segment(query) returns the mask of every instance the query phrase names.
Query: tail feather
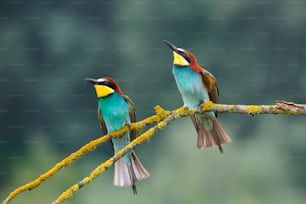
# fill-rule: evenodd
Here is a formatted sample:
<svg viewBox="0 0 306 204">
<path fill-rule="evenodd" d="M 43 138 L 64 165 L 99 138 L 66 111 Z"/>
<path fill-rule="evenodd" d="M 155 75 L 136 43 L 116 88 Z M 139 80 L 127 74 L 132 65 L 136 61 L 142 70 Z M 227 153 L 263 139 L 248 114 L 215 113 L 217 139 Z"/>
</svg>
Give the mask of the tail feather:
<svg viewBox="0 0 306 204">
<path fill-rule="evenodd" d="M 213 123 L 214 129 L 213 127 L 214 135 L 218 137 L 218 140 L 221 142 L 218 144 L 223 144 L 230 143 L 232 140 L 230 136 L 226 133 L 217 119 L 215 119 Z"/>
<path fill-rule="evenodd" d="M 197 140 L 197 146 L 200 150 L 201 149 L 205 147 L 212 147 L 214 144 L 214 140 L 213 135 L 209 132 L 206 131 L 204 127 L 200 126 L 199 127 L 199 128 Z"/>
<path fill-rule="evenodd" d="M 123 158 L 122 158 L 117 161 L 116 160 L 115 166 L 114 181 L 114 185 L 117 186 L 129 186 L 133 185 L 134 182 L 135 184 L 135 180 L 131 173 L 132 172 L 131 167 L 131 166 L 126 163 Z"/>
<path fill-rule="evenodd" d="M 223 153 L 223 150 L 221 144 L 224 144 L 229 143 L 232 141 L 230 137 L 224 130 L 220 124 L 217 119 L 213 119 L 213 128 L 209 131 L 205 130 L 204 126 L 200 125 L 197 126 L 198 137 L 197 142 L 197 147 L 201 149 L 202 148 L 207 148 L 217 144 L 218 147 L 220 152 Z"/>
<path fill-rule="evenodd" d="M 136 155 L 134 151 L 132 153 L 132 166 L 134 170 L 135 176 L 137 180 L 141 180 L 149 177 L 150 175 L 150 174 L 143 166 Z"/>
<path fill-rule="evenodd" d="M 122 158 L 117 161 L 116 160 L 115 166 L 114 181 L 114 185 L 117 186 L 132 186 L 133 192 L 135 194 L 137 193 L 136 184 L 135 184 L 137 180 L 139 180 L 147 178 L 150 176 L 149 172 L 146 170 L 140 162 L 133 150 L 130 158 L 130 162 L 128 163 Z"/>
</svg>

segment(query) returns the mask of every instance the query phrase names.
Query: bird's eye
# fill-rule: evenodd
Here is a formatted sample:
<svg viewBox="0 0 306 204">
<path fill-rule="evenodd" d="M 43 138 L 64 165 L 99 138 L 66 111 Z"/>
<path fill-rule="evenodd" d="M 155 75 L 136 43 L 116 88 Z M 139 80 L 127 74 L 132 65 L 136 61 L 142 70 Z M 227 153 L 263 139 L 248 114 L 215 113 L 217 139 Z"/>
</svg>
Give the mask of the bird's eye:
<svg viewBox="0 0 306 204">
<path fill-rule="evenodd" d="M 179 50 L 178 53 L 179 54 L 183 56 L 184 56 L 185 52 Z"/>
<path fill-rule="evenodd" d="M 180 51 L 177 52 L 182 56 L 190 63 L 190 59 L 186 52 Z"/>
<path fill-rule="evenodd" d="M 109 86 L 109 82 L 107 81 L 98 81 L 99 82 L 96 84 L 101 85 Z"/>
<path fill-rule="evenodd" d="M 100 84 L 103 85 L 107 86 L 113 89 L 115 89 L 115 86 L 112 82 L 108 81 L 104 81 Z"/>
</svg>

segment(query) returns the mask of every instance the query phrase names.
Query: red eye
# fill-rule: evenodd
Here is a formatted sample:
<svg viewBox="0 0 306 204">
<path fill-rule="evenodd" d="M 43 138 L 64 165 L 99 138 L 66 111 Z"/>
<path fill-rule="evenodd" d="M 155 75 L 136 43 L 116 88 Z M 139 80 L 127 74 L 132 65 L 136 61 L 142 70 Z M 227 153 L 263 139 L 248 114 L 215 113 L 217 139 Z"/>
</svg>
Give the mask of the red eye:
<svg viewBox="0 0 306 204">
<path fill-rule="evenodd" d="M 181 51 L 177 52 L 182 56 L 190 63 L 190 59 L 188 55 L 187 54 L 187 53 Z"/>
<path fill-rule="evenodd" d="M 115 90 L 115 84 L 111 83 L 113 82 L 108 81 L 104 81 L 99 84 L 107 86 Z"/>
<path fill-rule="evenodd" d="M 185 58 L 186 56 L 187 58 L 187 54 L 186 53 L 182 51 L 178 51 L 179 54 Z"/>
</svg>

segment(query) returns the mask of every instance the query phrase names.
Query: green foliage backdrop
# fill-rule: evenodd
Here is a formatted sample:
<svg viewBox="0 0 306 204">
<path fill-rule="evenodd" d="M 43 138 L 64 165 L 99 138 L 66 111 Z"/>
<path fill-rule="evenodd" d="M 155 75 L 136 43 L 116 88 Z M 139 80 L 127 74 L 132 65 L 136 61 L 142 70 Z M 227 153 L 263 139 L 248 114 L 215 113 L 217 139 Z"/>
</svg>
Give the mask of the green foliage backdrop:
<svg viewBox="0 0 306 204">
<path fill-rule="evenodd" d="M 137 106 L 137 119 L 142 119 L 154 113 L 153 107 L 157 104 L 168 109 L 173 109 L 182 105 L 171 71 L 172 55 L 162 42 L 165 38 L 195 53 L 199 62 L 215 75 L 218 80 L 221 94 L 220 99 L 221 103 L 258 104 L 268 104 L 277 99 L 305 103 L 306 81 L 306 51 L 305 2 L 301 0 L 293 1 L 241 1 L 123 1 L 0 1 L 0 197 L 4 199 L 9 191 L 42 173 L 68 154 L 90 140 L 102 135 L 96 119 L 96 100 L 92 87 L 83 81 L 85 77 L 112 76 L 119 82 L 123 91 L 131 97 Z M 130 189 L 112 187 L 112 169 L 66 203 L 126 202 L 135 203 L 206 203 L 304 203 L 306 186 L 305 143 L 305 121 L 304 117 L 282 116 L 259 116 L 253 117 L 242 115 L 220 114 L 220 119 L 224 127 L 233 139 L 233 143 L 224 147 L 226 154 L 220 155 L 216 148 L 198 151 L 195 146 L 196 134 L 189 119 L 178 120 L 136 151 L 153 177 L 138 183 L 139 195 L 133 196 Z M 111 155 L 110 146 L 104 145 L 63 171 L 54 178 L 33 191 L 20 196 L 11 203 L 32 203 L 33 199 L 39 203 L 49 203 L 65 189 L 86 175 L 96 165 Z"/>
</svg>

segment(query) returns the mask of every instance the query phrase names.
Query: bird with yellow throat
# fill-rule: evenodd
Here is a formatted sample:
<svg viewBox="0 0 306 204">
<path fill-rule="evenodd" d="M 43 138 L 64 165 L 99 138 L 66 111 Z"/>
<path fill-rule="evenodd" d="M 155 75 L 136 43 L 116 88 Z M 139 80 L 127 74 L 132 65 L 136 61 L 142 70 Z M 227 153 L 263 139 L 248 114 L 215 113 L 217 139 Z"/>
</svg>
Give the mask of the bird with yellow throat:
<svg viewBox="0 0 306 204">
<path fill-rule="evenodd" d="M 217 82 L 214 76 L 209 72 L 198 64 L 196 56 L 189 51 L 181 48 L 179 48 L 169 41 L 164 40 L 164 43 L 173 51 L 173 74 L 178 88 L 184 102 L 184 106 L 191 110 L 197 110 L 203 102 L 210 101 L 218 104 L 219 92 Z M 214 145 L 218 146 L 221 153 L 223 152 L 221 144 L 230 143 L 231 138 L 224 130 L 217 119 L 217 114 L 213 112 L 207 112 L 202 114 L 194 114 L 191 118 L 198 135 L 197 140 L 197 147 L 200 148 L 211 147 Z"/>
<path fill-rule="evenodd" d="M 85 80 L 93 84 L 95 89 L 98 100 L 98 118 L 99 122 L 104 134 L 108 134 L 112 132 L 117 131 L 124 127 L 124 126 L 136 121 L 135 106 L 131 99 L 127 96 L 123 94 L 117 82 L 114 79 L 107 77 L 96 79 L 88 78 Z M 114 183 L 115 186 L 132 186 L 134 194 L 137 193 L 136 186 L 136 181 L 147 178 L 151 175 L 149 173 L 140 162 L 133 149 L 125 155 L 122 158 L 115 162 Z M 112 138 L 111 142 L 114 152 L 116 153 L 130 143 L 135 137 L 135 131 L 131 131 L 126 133 L 118 138 Z"/>
</svg>

